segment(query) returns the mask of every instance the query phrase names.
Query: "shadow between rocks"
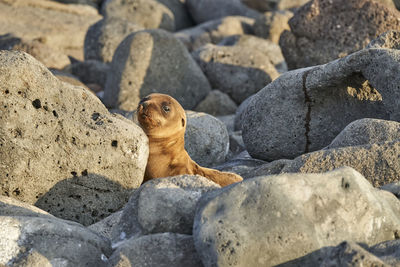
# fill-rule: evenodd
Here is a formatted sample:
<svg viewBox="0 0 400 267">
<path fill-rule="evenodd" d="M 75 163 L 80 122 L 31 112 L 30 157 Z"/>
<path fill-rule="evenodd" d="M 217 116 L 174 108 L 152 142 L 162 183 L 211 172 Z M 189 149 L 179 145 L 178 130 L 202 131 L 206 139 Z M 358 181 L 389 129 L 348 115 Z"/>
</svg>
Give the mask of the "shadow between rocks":
<svg viewBox="0 0 400 267">
<path fill-rule="evenodd" d="M 90 225 L 99 221 L 113 213 L 121 209 L 128 200 L 132 190 L 123 187 L 119 184 L 101 175 L 89 173 L 83 171 L 81 176 L 77 176 L 73 173 L 74 177 L 63 180 L 54 185 L 50 190 L 39 198 L 34 205 L 59 218 L 78 222 L 86 226 Z"/>
</svg>

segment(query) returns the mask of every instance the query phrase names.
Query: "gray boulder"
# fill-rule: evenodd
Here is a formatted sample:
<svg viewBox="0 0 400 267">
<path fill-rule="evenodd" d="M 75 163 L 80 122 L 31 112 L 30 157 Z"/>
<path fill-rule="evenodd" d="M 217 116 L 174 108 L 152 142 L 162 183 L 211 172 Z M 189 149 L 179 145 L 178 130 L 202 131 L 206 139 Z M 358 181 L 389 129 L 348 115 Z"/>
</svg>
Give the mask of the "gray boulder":
<svg viewBox="0 0 400 267">
<path fill-rule="evenodd" d="M 241 0 L 244 4 L 252 8 L 261 12 L 277 10 L 281 10 L 294 9 L 299 7 L 303 5 L 309 1 L 310 0 Z"/>
<path fill-rule="evenodd" d="M 272 81 L 275 78 L 279 76 L 279 74 L 267 55 L 257 50 L 247 50 L 240 46 L 217 46 L 209 44 L 192 53 L 193 56 L 200 66 L 213 88 L 217 88 L 221 91 L 227 94 L 238 104 L 242 102 L 249 96 L 257 92 Z"/>
<path fill-rule="evenodd" d="M 228 16 L 244 16 L 248 17 L 255 18 L 259 15 L 259 13 L 243 4 L 242 4 L 240 0 L 186 0 L 186 4 L 191 15 L 195 22 L 199 24 L 210 20 L 222 18 Z"/>
<path fill-rule="evenodd" d="M 264 13 L 255 20 L 254 27 L 254 33 L 258 36 L 270 40 L 275 43 L 279 45 L 280 34 L 285 30 L 291 30 L 288 23 L 289 19 L 293 16 L 293 13 L 287 10 L 283 10 L 281 11 L 273 11 Z"/>
<path fill-rule="evenodd" d="M 342 59 L 336 60 L 327 64 L 310 68 L 297 70 L 285 73 L 254 96 L 241 116 L 243 135 L 243 139 L 247 149 L 253 157 L 269 160 L 285 158 L 293 158 L 302 154 L 320 149 L 329 144 L 341 130 L 351 122 L 364 117 L 383 119 L 400 120 L 400 106 L 397 100 L 400 96 L 397 88 L 399 81 L 398 76 L 400 51 L 384 49 L 366 49 L 352 54 Z"/>
<path fill-rule="evenodd" d="M 174 15 L 171 10 L 161 3 L 155 0 L 109 0 L 104 3 L 102 7 L 101 14 L 108 18 L 113 17 L 123 19 L 142 26 L 146 29 L 153 29 L 157 28 L 164 29 L 168 31 L 175 31 L 175 22 Z"/>
<path fill-rule="evenodd" d="M 288 173 L 296 172 L 305 173 L 317 173 L 327 171 L 344 166 L 349 166 L 360 172 L 373 185 L 377 187 L 386 184 L 400 181 L 400 163 L 399 159 L 400 151 L 400 139 L 391 142 L 345 147 L 341 147 L 318 151 L 302 155 L 296 158 L 283 168 L 281 172 Z"/>
<path fill-rule="evenodd" d="M 84 44 L 84 56 L 85 60 L 96 60 L 108 63 L 112 61 L 112 58 L 116 49 L 121 42 L 130 34 L 144 29 L 143 26 L 134 23 L 127 20 L 116 17 L 111 17 L 109 18 L 104 18 L 98 21 L 94 24 L 90 26 L 86 34 Z"/>
<path fill-rule="evenodd" d="M 121 210 L 118 211 L 99 221 L 87 227 L 89 229 L 110 240 L 114 240 L 113 234 L 118 226 L 118 222 L 119 223 L 122 216 L 123 211 Z"/>
<path fill-rule="evenodd" d="M 326 63 L 333 60 L 347 55 L 364 48 L 372 39 L 389 30 L 400 30 L 400 21 L 398 20 L 400 13 L 396 10 L 376 1 L 368 0 L 314 0 L 309 2 L 300 8 L 289 22 L 291 31 L 284 31 L 281 36 L 280 45 L 287 62 L 289 69 L 294 69 Z"/>
<path fill-rule="evenodd" d="M 226 94 L 218 90 L 212 90 L 207 96 L 207 97 L 198 104 L 194 110 L 194 111 L 199 112 L 204 112 L 214 116 L 222 116 L 232 114 L 234 114 L 237 108 L 237 106 L 235 102 Z"/>
<path fill-rule="evenodd" d="M 90 6 L 76 5 L 68 5 L 50 1 L 41 1 L 20 0 L 16 1 L 0 1 L 0 35 L 4 35 L 10 33 L 27 41 L 31 41 L 35 43 L 40 43 L 51 49 L 51 54 L 69 55 L 80 60 L 83 60 L 83 45 L 86 32 L 90 25 L 101 18 L 96 9 Z M 60 63 L 65 60 L 61 56 Z M 51 55 L 41 54 L 45 57 Z"/>
<path fill-rule="evenodd" d="M 56 78 L 41 64 L 26 53 L 18 52 L 0 51 L 0 81 L 2 87 L 0 130 L 1 139 L 0 152 L 0 171 L 4 176 L 0 182 L 1 194 L 13 197 L 30 204 L 34 204 L 56 216 L 80 222 L 86 225 L 90 224 L 121 208 L 128 198 L 130 189 L 137 187 L 142 183 L 148 152 L 147 138 L 140 128 L 121 116 L 111 115 L 97 97 L 82 87 L 69 85 Z"/>
<path fill-rule="evenodd" d="M 187 125 L 185 135 L 185 148 L 192 159 L 200 165 L 206 167 L 211 167 L 223 162 L 224 162 L 229 150 L 229 135 L 226 127 L 219 119 L 207 114 L 188 111 L 186 112 L 187 118 Z"/>
<path fill-rule="evenodd" d="M 216 44 L 223 40 L 226 37 L 234 35 L 251 34 L 253 33 L 253 25 L 255 20 L 251 18 L 239 16 L 228 16 L 222 18 L 209 21 L 203 23 L 193 27 L 174 33 L 174 36 L 179 40 L 184 43 L 188 50 L 192 51 L 196 50 L 204 45 L 209 43 Z"/>
<path fill-rule="evenodd" d="M 196 247 L 204 266 L 256 266 L 277 265 L 303 256 L 325 246 L 333 246 L 344 240 L 362 242 L 371 245 L 384 241 L 395 239 L 400 228 L 400 202 L 390 193 L 376 189 L 359 173 L 350 168 L 344 168 L 324 174 L 287 174 L 249 179 L 235 185 L 205 195 L 198 204 L 194 225 L 193 235 Z"/>
<path fill-rule="evenodd" d="M 5 266 L 103 266 L 107 266 L 107 259 L 112 253 L 110 242 L 79 224 L 54 218 L 49 218 L 25 216 L 0 216 L 0 265 Z"/>
<path fill-rule="evenodd" d="M 196 205 L 202 194 L 220 188 L 220 186 L 209 180 L 200 176 L 182 175 L 173 177 L 153 179 L 145 183 L 137 190 L 136 190 L 123 210 L 117 226 L 112 228 L 112 240 L 117 243 L 122 242 L 127 238 L 136 237 L 147 234 L 169 232 L 185 234 L 191 234 Z"/>
<path fill-rule="evenodd" d="M 172 233 L 163 233 L 159 234 L 156 234 L 144 236 L 136 239 L 132 238 L 121 244 L 114 252 L 109 261 L 109 266 L 134 266 L 140 267 L 151 266 L 168 267 L 172 266 L 177 267 L 201 267 L 203 266 L 194 247 L 192 236 Z"/>
<path fill-rule="evenodd" d="M 209 83 L 199 67 L 182 44 L 169 33 L 161 30 L 147 30 L 134 33 L 128 36 L 118 47 L 114 55 L 113 60 L 110 66 L 112 71 L 108 72 L 104 95 L 104 103 L 111 108 L 117 108 L 129 111 L 135 110 L 140 99 L 151 93 L 155 92 L 168 94 L 177 99 L 185 109 L 192 109 L 208 94 L 211 89 Z"/>
<path fill-rule="evenodd" d="M 342 130 L 339 134 L 326 148 L 326 149 L 342 147 L 350 146 L 354 146 L 378 143 L 391 142 L 391 141 L 400 140 L 400 122 L 382 120 L 365 118 L 363 119 L 357 120 L 351 123 Z"/>
</svg>

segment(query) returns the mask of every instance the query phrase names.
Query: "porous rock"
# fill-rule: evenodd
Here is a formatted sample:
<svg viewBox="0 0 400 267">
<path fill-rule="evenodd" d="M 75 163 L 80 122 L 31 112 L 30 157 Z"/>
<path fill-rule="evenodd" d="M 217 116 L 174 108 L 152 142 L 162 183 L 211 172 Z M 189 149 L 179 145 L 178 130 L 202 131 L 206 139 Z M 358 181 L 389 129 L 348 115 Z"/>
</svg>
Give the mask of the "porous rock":
<svg viewBox="0 0 400 267">
<path fill-rule="evenodd" d="M 200 165 L 206 167 L 214 166 L 225 161 L 229 148 L 229 135 L 226 126 L 221 121 L 214 117 L 205 113 L 188 111 L 186 112 L 187 118 L 187 125 L 185 135 L 185 148 L 191 158 Z"/>
<path fill-rule="evenodd" d="M 397 140 L 400 140 L 400 124 L 399 122 L 383 120 L 366 118 L 358 120 L 352 122 L 344 128 L 326 148 L 327 149 L 340 147 L 353 146 L 364 145 L 369 144 L 389 142 Z"/>
<path fill-rule="evenodd" d="M 351 168 L 344 168 L 324 174 L 286 174 L 275 176 L 256 177 L 205 195 L 199 202 L 194 224 L 193 235 L 196 247 L 204 266 L 254 266 L 277 265 L 303 256 L 325 246 L 334 246 L 345 240 L 364 243 L 371 245 L 384 241 L 395 239 L 400 228 L 400 202 L 390 193 L 376 189 L 360 174 Z"/>
<path fill-rule="evenodd" d="M 32 1 L 30 0 L 2 0 L 0 3 L 0 35 L 11 33 L 18 37 L 23 37 L 24 40 L 32 41 L 37 40 L 42 44 L 47 46 L 57 53 L 69 55 L 81 60 L 83 59 L 83 45 L 86 32 L 90 25 L 101 18 L 95 8 L 89 6 L 75 5 L 67 5 L 51 1 L 41 0 Z"/>
<path fill-rule="evenodd" d="M 285 30 L 291 30 L 288 23 L 289 19 L 293 16 L 293 13 L 287 10 L 280 11 L 266 12 L 260 16 L 255 20 L 254 27 L 254 33 L 258 36 L 270 40 L 278 45 L 281 33 Z"/>
<path fill-rule="evenodd" d="M 192 236 L 172 233 L 162 233 L 158 234 L 148 235 L 138 238 L 131 238 L 120 245 L 114 252 L 109 261 L 110 266 L 136 266 L 140 267 L 151 266 L 168 267 L 172 266 L 177 267 L 185 267 L 189 266 L 194 267 L 201 267 L 203 266 L 194 247 Z"/>
<path fill-rule="evenodd" d="M 175 31 L 175 21 L 174 16 L 171 10 L 166 7 L 166 6 L 155 0 L 108 0 L 103 4 L 101 12 L 105 17 L 116 17 L 122 19 L 127 20 L 131 22 L 142 26 L 146 29 L 153 29 L 157 28 L 164 29 L 168 31 Z"/>
<path fill-rule="evenodd" d="M 220 186 L 209 180 L 200 176 L 186 175 L 174 176 L 175 177 L 153 179 L 145 183 L 137 190 L 136 190 L 123 210 L 120 220 L 117 226 L 112 229 L 112 240 L 117 243 L 131 237 L 136 237 L 147 234 L 169 232 L 185 234 L 191 234 L 196 204 L 203 193 L 220 188 Z"/>
<path fill-rule="evenodd" d="M 11 266 L 90 266 L 94 265 L 99 266 L 107 266 L 107 259 L 112 253 L 110 242 L 79 224 L 55 218 L 51 218 L 24 216 L 0 216 L 0 265 Z"/>
<path fill-rule="evenodd" d="M 252 8 L 261 12 L 277 10 L 281 10 L 294 9 L 299 7 L 303 5 L 309 1 L 310 0 L 241 0 L 244 4 Z"/>
<path fill-rule="evenodd" d="M 400 49 L 400 31 L 391 30 L 382 34 L 375 39 L 370 42 L 366 47 L 367 49 L 370 48 L 379 48 Z"/>
<path fill-rule="evenodd" d="M 194 110 L 198 112 L 204 112 L 214 116 L 220 116 L 227 115 L 235 113 L 237 106 L 235 102 L 226 94 L 218 90 L 212 90 L 207 96 L 207 97 L 198 104 Z"/>
<path fill-rule="evenodd" d="M 205 97 L 211 89 L 209 83 L 199 67 L 182 44 L 168 32 L 160 30 L 147 30 L 134 33 L 128 36 L 118 47 L 114 55 L 113 60 L 110 66 L 112 71 L 108 72 L 104 95 L 104 101 L 106 106 L 129 111 L 135 110 L 141 98 L 155 92 L 168 94 L 175 98 L 186 109 L 192 109 Z"/>
<path fill-rule="evenodd" d="M 377 186 L 400 181 L 400 163 L 399 159 L 400 151 L 400 139 L 391 142 L 370 144 L 356 146 L 342 147 L 317 151 L 299 156 L 292 161 L 283 168 L 281 172 L 290 173 L 294 172 L 307 173 L 317 173 L 327 171 L 344 166 L 349 166 L 362 173 L 367 180 L 371 182 L 372 185 Z"/>
<path fill-rule="evenodd" d="M 82 87 L 72 86 L 57 79 L 41 64 L 28 54 L 21 52 L 0 51 L 1 110 L 0 171 L 2 175 L 0 181 L 1 194 L 35 205 L 59 217 L 77 221 L 87 225 L 107 216 L 120 208 L 127 201 L 130 189 L 137 187 L 141 184 L 148 155 L 147 137 L 140 128 L 121 116 L 111 115 L 97 97 Z"/>
<path fill-rule="evenodd" d="M 84 57 L 86 61 L 91 59 L 101 61 L 106 63 L 111 62 L 115 51 L 119 44 L 130 34 L 137 31 L 144 30 L 143 26 L 139 25 L 127 20 L 116 17 L 108 17 L 100 20 L 90 26 L 86 34 L 84 44 Z"/>
<path fill-rule="evenodd" d="M 238 105 L 249 96 L 257 92 L 272 81 L 275 77 L 279 76 L 278 72 L 274 66 L 270 61 L 267 55 L 257 50 L 250 50 L 244 49 L 240 46 L 219 46 L 208 44 L 192 53 L 193 56 L 200 66 L 213 88 L 217 88 L 221 91 L 228 94 Z"/>
<path fill-rule="evenodd" d="M 243 138 L 247 149 L 253 157 L 269 160 L 285 158 L 293 158 L 302 154 L 320 149 L 329 144 L 343 128 L 353 121 L 364 117 L 395 120 L 400 120 L 400 105 L 395 99 L 399 98 L 398 83 L 399 60 L 400 51 L 385 49 L 365 49 L 338 60 L 333 61 L 327 64 L 305 69 L 301 69 L 285 73 L 252 97 L 240 120 L 242 122 Z"/>
<path fill-rule="evenodd" d="M 223 40 L 226 37 L 234 35 L 251 34 L 253 33 L 253 25 L 255 20 L 251 18 L 240 16 L 228 16 L 226 17 L 205 22 L 194 27 L 182 30 L 178 32 L 174 33 L 174 36 L 182 42 L 183 42 L 189 51 L 193 51 L 196 50 L 204 45 L 209 43 L 216 44 Z"/>
<path fill-rule="evenodd" d="M 400 14 L 397 10 L 389 8 L 382 3 L 370 0 L 340 0 L 336 1 L 326 0 L 314 0 L 309 2 L 300 8 L 289 22 L 291 31 L 284 31 L 281 36 L 280 45 L 287 62 L 289 69 L 294 69 L 326 63 L 330 61 L 347 55 L 364 48 L 372 39 L 389 30 L 400 30 Z"/>
<path fill-rule="evenodd" d="M 222 18 L 228 16 L 244 16 L 248 17 L 255 18 L 259 15 L 259 13 L 243 4 L 240 0 L 186 0 L 186 5 L 192 17 L 197 24 L 199 24 L 210 20 Z"/>
</svg>

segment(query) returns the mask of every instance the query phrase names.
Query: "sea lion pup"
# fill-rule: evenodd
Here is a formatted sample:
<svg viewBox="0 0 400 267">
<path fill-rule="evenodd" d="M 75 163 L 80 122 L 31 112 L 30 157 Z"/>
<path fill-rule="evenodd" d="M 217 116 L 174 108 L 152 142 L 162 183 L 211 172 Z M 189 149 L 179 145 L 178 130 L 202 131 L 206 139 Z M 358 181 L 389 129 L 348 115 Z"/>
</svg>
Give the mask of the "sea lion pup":
<svg viewBox="0 0 400 267">
<path fill-rule="evenodd" d="M 199 175 L 205 177 L 222 186 L 226 186 L 244 179 L 235 173 L 221 172 L 217 170 L 201 167 L 191 159 L 184 147 L 184 137 L 186 126 L 186 115 L 184 110 L 177 100 L 168 95 L 162 94 L 152 94 L 142 99 L 139 104 L 137 110 L 137 116 L 139 123 L 149 139 L 149 157 L 145 172 L 144 182 L 154 178 L 173 176 L 184 174 Z"/>
</svg>

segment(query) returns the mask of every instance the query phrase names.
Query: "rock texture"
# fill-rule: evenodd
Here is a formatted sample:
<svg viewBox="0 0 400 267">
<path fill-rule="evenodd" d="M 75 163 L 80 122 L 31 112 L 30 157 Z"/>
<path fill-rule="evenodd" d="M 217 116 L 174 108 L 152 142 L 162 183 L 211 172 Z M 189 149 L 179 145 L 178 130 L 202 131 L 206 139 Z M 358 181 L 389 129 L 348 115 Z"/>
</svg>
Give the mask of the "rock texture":
<svg viewBox="0 0 400 267">
<path fill-rule="evenodd" d="M 186 234 L 191 234 L 193 223 L 196 205 L 202 194 L 220 188 L 220 186 L 209 180 L 200 176 L 180 175 L 175 177 L 154 179 L 147 182 L 134 193 L 127 204 L 124 208 L 118 225 L 112 231 L 112 239 L 115 241 L 120 241 L 126 238 L 135 237 L 148 234 L 168 232 Z"/>
<path fill-rule="evenodd" d="M 400 122 L 382 120 L 365 118 L 363 119 L 357 120 L 351 123 L 343 129 L 340 133 L 325 149 L 334 148 L 351 146 L 355 146 L 378 143 L 391 142 L 396 140 L 400 140 Z"/>
<path fill-rule="evenodd" d="M 184 267 L 190 266 L 197 267 L 201 267 L 203 266 L 194 248 L 192 236 L 172 233 L 164 233 L 158 234 L 144 236 L 137 239 L 133 238 L 120 245 L 113 254 L 109 261 L 110 266 L 136 266 L 141 267 L 150 266 L 171 267 L 169 266 Z"/>
<path fill-rule="evenodd" d="M 18 37 L 28 41 L 32 41 L 36 40 L 56 52 L 67 55 L 71 55 L 79 59 L 83 59 L 83 45 L 86 32 L 90 25 L 101 18 L 95 9 L 89 6 L 85 6 L 67 5 L 45 0 L 38 0 L 34 1 L 28 0 L 0 0 L 0 35 L 8 34 L 10 33 Z"/>
<path fill-rule="evenodd" d="M 195 111 L 200 112 L 204 112 L 214 116 L 220 116 L 227 115 L 235 113 L 237 106 L 230 97 L 226 94 L 218 90 L 212 90 L 207 96 L 207 97 L 196 106 Z"/>
<path fill-rule="evenodd" d="M 239 104 L 249 96 L 255 93 L 271 82 L 275 78 L 279 75 L 274 65 L 270 63 L 268 56 L 257 50 L 246 50 L 239 46 L 217 46 L 209 44 L 192 53 L 194 57 L 207 77 L 212 87 L 217 88 L 231 97 L 235 102 Z"/>
<path fill-rule="evenodd" d="M 253 97 L 242 115 L 242 120 L 243 139 L 250 154 L 254 157 L 269 160 L 284 158 L 293 158 L 304 153 L 320 149 L 329 144 L 340 131 L 352 121 L 365 117 L 396 120 L 400 120 L 400 109 L 399 104 L 396 100 L 399 96 L 397 74 L 400 65 L 398 60 L 400 51 L 384 49 L 366 49 L 352 54 L 342 59 L 334 61 L 324 65 L 289 72 L 284 74 Z"/>
<path fill-rule="evenodd" d="M 101 13 L 106 17 L 114 17 L 130 21 L 131 22 L 142 26 L 146 29 L 150 29 L 159 28 L 171 31 L 175 31 L 175 23 L 174 14 L 164 5 L 154 0 L 108 0 L 103 4 Z"/>
<path fill-rule="evenodd" d="M 148 153 L 147 138 L 140 128 L 122 117 L 109 114 L 107 110 L 93 94 L 81 87 L 75 87 L 62 82 L 51 74 L 43 65 L 27 54 L 20 52 L 0 51 L 1 109 L 0 126 L 0 152 L 1 194 L 13 197 L 39 207 L 57 216 L 86 224 L 91 224 L 118 209 L 125 203 L 129 194 L 129 189 L 138 187 L 142 181 Z"/>
<path fill-rule="evenodd" d="M 98 21 L 94 24 L 90 26 L 86 34 L 84 44 L 84 54 L 85 60 L 96 60 L 108 63 L 112 61 L 113 54 L 120 43 L 130 34 L 144 29 L 144 27 L 129 21 L 116 17 L 111 17 L 109 18 L 104 18 Z"/>
<path fill-rule="evenodd" d="M 324 0 L 313 0 L 301 7 L 289 22 L 291 31 L 285 31 L 281 37 L 280 44 L 288 65 L 289 69 L 294 69 L 326 63 L 330 61 L 347 55 L 363 48 L 372 40 L 388 30 L 400 30 L 400 24 L 399 18 L 400 14 L 397 10 L 386 7 L 385 5 L 376 1 L 368 0 L 340 0 L 336 1 Z"/>
<path fill-rule="evenodd" d="M 366 48 L 384 48 L 395 49 L 399 50 L 400 48 L 400 31 L 396 31 L 392 30 L 386 32 L 382 34 L 377 38 L 373 40 L 368 44 Z"/>
<path fill-rule="evenodd" d="M 185 3 L 185 0 L 156 0 L 160 3 L 164 5 L 169 9 L 170 9 L 174 16 L 175 24 L 175 29 L 178 30 L 191 27 L 194 23 L 193 20 L 190 15 Z"/>
<path fill-rule="evenodd" d="M 168 94 L 177 99 L 185 109 L 192 109 L 205 97 L 211 89 L 206 77 L 187 51 L 185 47 L 169 33 L 161 30 L 147 30 L 134 33 L 130 35 L 118 46 L 111 64 L 111 70 L 108 75 L 105 88 L 104 99 L 106 106 L 130 111 L 135 110 L 140 99 L 151 93 L 155 92 Z"/>
<path fill-rule="evenodd" d="M 191 15 L 194 20 L 197 24 L 203 23 L 203 22 L 228 16 L 235 16 L 233 15 L 245 16 L 255 18 L 260 14 L 254 10 L 247 7 L 246 5 L 242 4 L 240 0 L 186 0 L 186 4 Z"/>
<path fill-rule="evenodd" d="M 216 44 L 223 40 L 226 37 L 234 35 L 251 34 L 253 33 L 253 26 L 255 20 L 251 18 L 239 16 L 228 16 L 223 18 L 205 22 L 196 26 L 175 33 L 174 36 L 182 42 L 183 42 L 189 51 L 193 51 L 196 50 L 204 45 L 209 43 Z"/>
<path fill-rule="evenodd" d="M 189 155 L 195 162 L 204 167 L 211 167 L 223 162 L 224 162 L 229 150 L 229 135 L 226 126 L 218 119 L 208 114 L 186 111 L 187 119 L 187 125 L 185 135 L 185 148 Z"/>
<path fill-rule="evenodd" d="M 362 175 L 350 168 L 345 168 L 324 174 L 286 174 L 277 176 L 257 177 L 206 195 L 199 202 L 194 225 L 194 238 L 196 247 L 204 266 L 254 266 L 277 265 L 305 255 L 322 247 L 336 245 L 343 240 L 363 242 L 369 245 L 395 239 L 400 228 L 400 202 L 391 194 L 372 187 Z"/>
<path fill-rule="evenodd" d="M 97 266 L 107 266 L 106 261 L 111 254 L 111 246 L 110 242 L 91 231 L 76 223 L 55 218 L 37 208 L 10 198 L 0 197 L 0 265 L 5 266 L 86 266 L 95 264 Z"/>
</svg>

